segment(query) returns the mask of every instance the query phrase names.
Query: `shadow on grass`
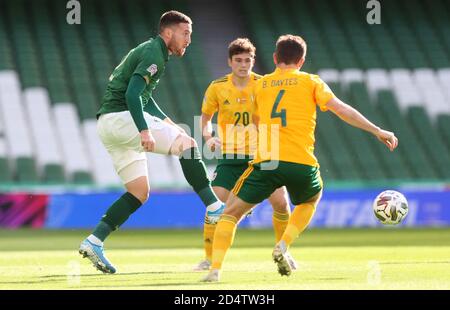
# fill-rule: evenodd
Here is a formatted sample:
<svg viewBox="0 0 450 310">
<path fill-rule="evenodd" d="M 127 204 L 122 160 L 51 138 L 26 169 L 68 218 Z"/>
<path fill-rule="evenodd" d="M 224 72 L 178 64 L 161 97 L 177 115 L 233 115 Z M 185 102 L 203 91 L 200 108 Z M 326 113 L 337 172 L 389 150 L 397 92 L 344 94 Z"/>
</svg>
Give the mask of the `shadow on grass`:
<svg viewBox="0 0 450 310">
<path fill-rule="evenodd" d="M 185 272 L 179 271 L 152 271 L 150 272 L 131 272 L 127 273 L 105 274 L 101 273 L 91 274 L 80 274 L 80 278 L 87 277 L 116 277 L 125 276 L 144 275 L 171 274 L 193 273 L 195 272 L 191 271 L 187 271 Z M 48 275 L 36 277 L 41 279 L 50 278 L 65 278 L 73 275 L 63 274 L 65 275 L 58 274 L 60 275 Z"/>
</svg>

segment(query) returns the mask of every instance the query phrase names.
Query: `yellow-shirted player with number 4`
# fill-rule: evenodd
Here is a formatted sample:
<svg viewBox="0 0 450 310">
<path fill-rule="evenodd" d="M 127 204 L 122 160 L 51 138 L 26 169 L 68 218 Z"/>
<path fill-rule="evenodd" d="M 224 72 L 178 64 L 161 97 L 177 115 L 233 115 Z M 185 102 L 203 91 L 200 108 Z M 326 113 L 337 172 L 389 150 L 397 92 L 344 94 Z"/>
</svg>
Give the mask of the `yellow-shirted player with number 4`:
<svg viewBox="0 0 450 310">
<path fill-rule="evenodd" d="M 238 179 L 247 168 L 249 162 L 253 157 L 257 144 L 257 131 L 254 121 L 255 107 L 253 98 L 254 88 L 261 76 L 252 72 L 255 59 L 255 48 L 248 38 L 238 38 L 229 44 L 228 51 L 228 64 L 233 72 L 212 82 L 206 91 L 202 107 L 202 133 L 209 148 L 213 151 L 217 148 L 221 148 L 222 158 L 219 159 L 211 184 L 216 195 L 222 201 L 226 201 L 230 192 Z M 290 209 L 285 188 L 281 187 L 274 190 L 269 199 L 274 211 L 272 218 L 275 234 L 275 241 L 279 241 L 287 225 L 290 213 Z M 193 269 L 197 271 L 210 269 L 211 264 L 212 246 L 215 228 L 217 223 L 210 223 L 205 217 L 204 230 L 204 238 L 205 258 Z M 218 136 L 213 138 L 211 121 L 214 113 L 218 113 Z M 291 268 L 296 269 L 296 263 L 290 258 Z"/>
<path fill-rule="evenodd" d="M 211 271 L 202 281 L 209 282 L 219 281 L 221 267 L 226 254 L 233 241 L 237 224 L 244 214 L 256 204 L 268 197 L 275 189 L 285 185 L 295 207 L 289 219 L 288 225 L 281 239 L 274 248 L 272 256 L 277 265 L 279 274 L 289 276 L 292 270 L 286 253 L 290 245 L 308 225 L 322 194 L 322 183 L 317 160 L 314 154 L 314 134 L 316 123 L 316 105 L 323 111 L 329 110 L 351 125 L 372 133 L 392 151 L 397 147 L 398 141 L 393 133 L 383 130 L 372 123 L 356 110 L 335 97 L 331 90 L 318 76 L 299 71 L 305 60 L 306 44 L 300 36 L 284 35 L 278 39 L 274 55 L 275 71 L 259 80 L 255 90 L 255 101 L 260 119 L 258 149 L 256 157 L 237 182 L 230 195 L 223 213 L 217 225 L 214 237 Z M 268 148 L 263 150 L 264 141 L 268 141 Z"/>
</svg>

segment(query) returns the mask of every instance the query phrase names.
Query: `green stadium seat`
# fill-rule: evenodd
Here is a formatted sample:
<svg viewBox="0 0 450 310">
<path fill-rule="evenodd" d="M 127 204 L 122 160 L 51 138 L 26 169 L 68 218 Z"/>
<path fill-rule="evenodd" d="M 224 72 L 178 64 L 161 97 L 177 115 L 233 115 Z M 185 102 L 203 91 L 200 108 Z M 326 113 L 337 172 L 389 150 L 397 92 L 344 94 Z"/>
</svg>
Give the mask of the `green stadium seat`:
<svg viewBox="0 0 450 310">
<path fill-rule="evenodd" d="M 92 184 L 93 182 L 93 178 L 91 173 L 83 171 L 77 171 L 75 172 L 74 172 L 71 179 L 74 184 Z"/>
<path fill-rule="evenodd" d="M 57 164 L 49 164 L 44 167 L 43 171 L 43 175 L 42 179 L 45 183 L 50 184 L 63 184 L 65 183 L 65 179 L 64 170 L 62 166 Z"/>
<path fill-rule="evenodd" d="M 448 1 L 434 0 L 432 6 L 422 0 L 385 1 L 382 5 L 382 24 L 370 25 L 366 22 L 367 8 L 358 0 L 327 1 L 307 0 L 285 0 L 281 5 L 269 0 L 235 1 L 236 16 L 246 16 L 243 33 L 247 33 L 256 46 L 258 67 L 266 74 L 274 69 L 272 55 L 277 37 L 285 33 L 299 34 L 308 42 L 308 56 L 302 71 L 314 73 L 327 69 L 331 75 L 323 74 L 336 95 L 360 111 L 375 123 L 395 132 L 400 140 L 398 151 L 390 152 L 372 136 L 345 124 L 331 113 L 318 112 L 316 136 L 316 154 L 322 166 L 322 176 L 328 180 L 440 180 L 449 179 L 450 170 L 441 168 L 450 165 L 450 112 L 447 108 L 450 92 L 446 89 L 450 76 L 445 68 L 450 68 L 450 38 L 449 34 L 450 8 Z M 132 0 L 99 0 L 82 2 L 82 25 L 67 25 L 65 18 L 68 9 L 57 0 L 26 1 L 26 0 L 0 2 L 0 70 L 14 70 L 19 74 L 21 87 L 27 92 L 30 87 L 43 86 L 49 91 L 53 113 L 69 102 L 76 105 L 77 121 L 83 129 L 89 127 L 89 134 L 80 129 L 78 140 L 89 139 L 89 154 L 102 145 L 96 144 L 95 118 L 111 72 L 130 48 L 156 35 L 160 14 L 170 9 L 176 9 L 193 16 L 191 2 L 183 0 Z M 194 127 L 194 115 L 199 115 L 204 92 L 213 78 L 205 60 L 212 51 L 203 49 L 202 42 L 196 33 L 194 19 L 194 34 L 192 43 L 183 59 L 171 58 L 164 76 L 153 95 L 163 111 L 175 121 Z M 34 151 L 26 153 L 0 153 L 0 178 L 0 183 L 12 182 L 58 184 L 68 182 L 87 184 L 98 181 L 98 171 L 91 171 L 86 162 L 73 166 L 68 165 L 74 158 L 67 154 L 62 162 L 42 162 L 42 158 Z M 360 80 L 347 77 L 348 69 L 368 70 Z"/>
<path fill-rule="evenodd" d="M 438 131 L 440 134 L 443 142 L 446 144 L 448 151 L 450 151 L 450 115 L 446 114 L 443 114 L 438 116 L 437 121 L 437 127 Z"/>
<path fill-rule="evenodd" d="M 25 157 L 18 157 L 16 161 L 16 178 L 19 183 L 28 184 L 33 184 L 38 183 L 39 179 L 36 170 L 36 163 L 34 159 L 35 158 Z"/>
<path fill-rule="evenodd" d="M 13 181 L 10 169 L 8 158 L 4 157 L 0 157 L 0 172 L 1 170 L 0 177 L 0 184 L 3 183 L 9 183 Z"/>
<path fill-rule="evenodd" d="M 406 160 L 408 167 L 414 178 L 423 179 L 435 179 L 438 177 L 437 173 L 430 163 L 424 151 L 418 143 L 418 138 L 413 132 L 411 126 L 402 115 L 398 107 L 395 97 L 391 91 L 379 91 L 377 99 L 377 105 L 390 128 L 397 136 L 399 140 L 398 150 Z"/>
<path fill-rule="evenodd" d="M 363 134 L 366 142 L 361 148 L 365 148 L 366 152 L 373 154 L 374 158 L 376 162 L 373 167 L 369 165 L 365 166 L 371 169 L 382 170 L 383 178 L 396 179 L 409 179 L 411 176 L 402 157 L 396 152 L 389 152 L 385 146 L 369 134 Z M 389 129 L 388 124 L 385 123 L 382 118 L 379 111 L 375 108 L 369 95 L 367 88 L 363 82 L 354 82 L 349 85 L 350 99 L 349 103 L 364 115 L 366 115 L 373 122 Z"/>
<path fill-rule="evenodd" d="M 434 129 L 428 116 L 423 107 L 410 107 L 407 112 L 407 119 L 413 128 L 420 144 L 422 149 L 426 152 L 428 160 L 434 168 L 437 174 L 443 179 L 450 179 L 450 155 L 447 149 Z"/>
</svg>

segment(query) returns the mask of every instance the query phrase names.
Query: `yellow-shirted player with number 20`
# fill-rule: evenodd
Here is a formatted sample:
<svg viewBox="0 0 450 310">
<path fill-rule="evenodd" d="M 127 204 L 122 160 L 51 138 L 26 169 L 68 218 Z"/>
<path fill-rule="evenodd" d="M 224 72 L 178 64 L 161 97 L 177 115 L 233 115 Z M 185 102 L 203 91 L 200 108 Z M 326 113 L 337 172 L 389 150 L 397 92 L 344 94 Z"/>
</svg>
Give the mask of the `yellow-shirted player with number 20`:
<svg viewBox="0 0 450 310">
<path fill-rule="evenodd" d="M 209 282 L 219 281 L 221 267 L 226 254 L 233 241 L 237 224 L 244 214 L 256 204 L 268 197 L 277 187 L 286 186 L 291 201 L 295 206 L 285 231 L 273 251 L 272 256 L 277 265 L 279 274 L 289 276 L 292 270 L 286 255 L 288 248 L 310 222 L 322 194 L 322 183 L 317 160 L 314 154 L 314 134 L 316 123 L 316 106 L 322 111 L 329 110 L 351 125 L 372 133 L 392 151 L 397 147 L 398 141 L 393 133 L 383 130 L 372 123 L 356 110 L 335 97 L 332 91 L 318 76 L 299 71 L 305 60 L 306 52 L 306 44 L 300 36 L 284 35 L 277 40 L 274 58 L 276 70 L 260 79 L 255 89 L 255 101 L 259 118 L 259 138 L 256 158 L 238 180 L 227 201 L 225 210 L 218 222 L 214 237 L 211 271 L 202 281 Z M 261 147 L 267 145 L 266 150 Z"/>
<path fill-rule="evenodd" d="M 257 131 L 254 121 L 255 108 L 253 95 L 255 86 L 261 76 L 252 72 L 255 59 L 255 48 L 248 38 L 238 38 L 229 44 L 228 51 L 228 64 L 233 72 L 212 82 L 206 91 L 202 107 L 202 132 L 207 145 L 213 151 L 217 148 L 221 148 L 222 157 L 218 161 L 211 184 L 215 193 L 221 201 L 226 201 L 230 192 L 238 179 L 247 168 L 249 162 L 253 157 L 257 143 Z M 269 199 L 274 211 L 272 218 L 275 234 L 275 241 L 279 241 L 287 225 L 290 213 L 290 208 L 287 198 L 286 190 L 282 187 L 274 190 Z M 210 223 L 205 217 L 204 230 L 204 238 L 205 258 L 193 269 L 197 271 L 209 269 L 211 265 L 212 245 L 216 223 Z M 213 138 L 211 121 L 214 113 L 218 113 L 218 136 Z M 291 267 L 295 269 L 297 264 L 290 258 Z"/>
</svg>

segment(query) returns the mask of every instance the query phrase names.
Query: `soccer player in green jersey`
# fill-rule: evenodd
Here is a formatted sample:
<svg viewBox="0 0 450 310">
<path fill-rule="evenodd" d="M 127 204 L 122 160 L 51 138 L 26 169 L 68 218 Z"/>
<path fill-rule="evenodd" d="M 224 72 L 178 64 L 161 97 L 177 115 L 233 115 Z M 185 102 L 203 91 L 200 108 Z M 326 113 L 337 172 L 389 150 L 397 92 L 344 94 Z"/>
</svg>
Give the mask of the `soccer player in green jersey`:
<svg viewBox="0 0 450 310">
<path fill-rule="evenodd" d="M 151 95 L 164 71 L 169 55 L 183 56 L 191 41 L 192 21 L 188 16 L 176 11 L 168 11 L 161 16 L 158 36 L 139 45 L 128 53 L 114 70 L 111 76 L 98 115 L 98 132 L 102 142 L 112 158 L 113 164 L 125 187 L 127 192 L 110 206 L 92 233 L 80 244 L 79 253 L 90 260 L 97 269 L 105 273 L 115 273 L 116 269 L 103 253 L 103 242 L 110 233 L 118 228 L 149 198 L 149 185 L 146 152 L 151 152 L 179 156 L 181 165 L 185 178 L 207 207 L 206 216 L 211 222 L 216 222 L 224 208 L 224 204 L 217 198 L 212 189 L 197 145 L 194 139 L 188 136 L 185 131 L 164 114 L 153 99 Z"/>
</svg>

